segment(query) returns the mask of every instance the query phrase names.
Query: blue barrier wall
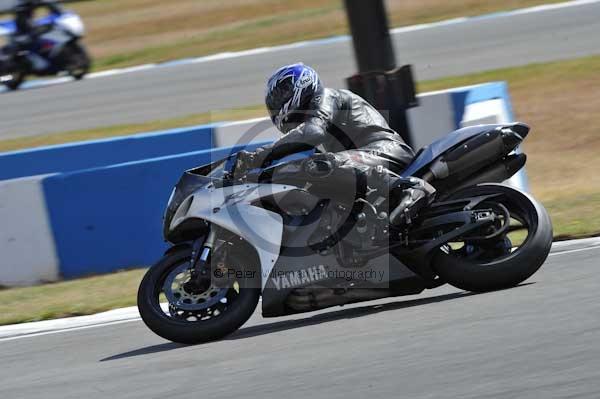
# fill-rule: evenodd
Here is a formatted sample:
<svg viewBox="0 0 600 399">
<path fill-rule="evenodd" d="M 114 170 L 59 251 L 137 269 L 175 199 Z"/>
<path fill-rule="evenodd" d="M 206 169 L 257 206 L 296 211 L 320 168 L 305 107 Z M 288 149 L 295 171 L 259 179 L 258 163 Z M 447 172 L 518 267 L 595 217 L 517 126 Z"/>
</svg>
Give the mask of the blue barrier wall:
<svg viewBox="0 0 600 399">
<path fill-rule="evenodd" d="M 0 153 L 0 180 L 43 174 L 74 171 L 176 154 L 209 149 L 213 147 L 213 132 L 216 125 L 204 125 L 200 126 L 108 139 L 82 142 L 4 153 Z"/>
<path fill-rule="evenodd" d="M 194 152 L 101 168 L 49 176 L 42 182 L 59 260 L 61 275 L 66 278 L 109 272 L 125 268 L 150 265 L 159 259 L 166 247 L 162 237 L 162 217 L 170 191 L 184 170 L 227 156 L 232 151 L 236 151 L 239 147 Z"/>
<path fill-rule="evenodd" d="M 454 114 L 455 124 L 458 128 L 463 120 L 464 114 L 467 106 L 476 103 L 496 99 L 503 99 L 506 107 L 509 120 L 514 120 L 514 116 L 507 83 L 505 82 L 493 82 L 470 87 L 459 88 L 449 90 L 452 100 L 454 108 Z"/>
</svg>

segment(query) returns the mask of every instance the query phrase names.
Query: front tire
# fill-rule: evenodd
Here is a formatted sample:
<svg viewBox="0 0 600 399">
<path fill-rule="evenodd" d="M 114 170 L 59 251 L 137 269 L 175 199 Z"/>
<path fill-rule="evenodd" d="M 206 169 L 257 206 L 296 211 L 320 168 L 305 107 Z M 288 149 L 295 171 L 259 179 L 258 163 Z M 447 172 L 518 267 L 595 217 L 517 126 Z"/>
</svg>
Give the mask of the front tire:
<svg viewBox="0 0 600 399">
<path fill-rule="evenodd" d="M 66 59 L 67 57 L 66 65 L 66 69 L 68 73 L 72 77 L 77 80 L 81 80 L 87 74 L 88 74 L 91 67 L 91 59 L 84 47 L 77 42 L 70 44 L 66 50 Z"/>
<path fill-rule="evenodd" d="M 545 261 L 550 251 L 553 238 L 552 224 L 549 215 L 542 205 L 529 195 L 508 186 L 497 184 L 486 184 L 466 189 L 459 193 L 454 194 L 449 200 L 483 195 L 498 194 L 492 201 L 497 201 L 509 210 L 512 218 L 518 219 L 520 223 L 526 224 L 529 229 L 520 246 L 515 249 L 507 237 L 502 237 L 498 241 L 479 248 L 479 255 L 473 260 L 465 249 L 473 246 L 467 243 L 461 250 L 456 251 L 447 246 L 444 251 L 440 250 L 433 260 L 433 268 L 443 280 L 456 287 L 467 291 L 482 292 L 509 288 L 517 285 L 529 278 L 540 268 Z M 501 250 L 507 241 L 509 245 L 506 251 Z"/>
<path fill-rule="evenodd" d="M 170 341 L 187 344 L 196 344 L 220 339 L 235 331 L 251 317 L 257 305 L 261 291 L 256 288 L 238 288 L 239 292 L 232 303 L 215 317 L 206 319 L 202 318 L 192 321 L 180 318 L 175 318 L 165 312 L 161 307 L 159 302 L 160 292 L 167 277 L 173 270 L 191 260 L 191 249 L 184 248 L 167 255 L 148 270 L 141 283 L 138 292 L 138 308 L 143 321 L 154 333 Z"/>
</svg>

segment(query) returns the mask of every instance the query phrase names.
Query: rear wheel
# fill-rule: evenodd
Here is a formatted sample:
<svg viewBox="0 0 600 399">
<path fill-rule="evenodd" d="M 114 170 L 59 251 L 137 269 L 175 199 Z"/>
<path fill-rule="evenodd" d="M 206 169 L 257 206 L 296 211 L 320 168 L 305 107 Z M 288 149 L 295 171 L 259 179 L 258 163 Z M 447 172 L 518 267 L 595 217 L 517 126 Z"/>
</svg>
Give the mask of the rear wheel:
<svg viewBox="0 0 600 399">
<path fill-rule="evenodd" d="M 24 81 L 26 76 L 24 72 L 16 70 L 13 70 L 9 72 L 0 76 L 0 81 L 10 90 L 15 91 L 21 86 Z"/>
<path fill-rule="evenodd" d="M 260 290 L 254 287 L 246 288 L 244 282 L 231 280 L 227 286 L 216 285 L 209 281 L 205 286 L 190 289 L 190 269 L 191 249 L 182 249 L 166 256 L 148 270 L 140 285 L 138 293 L 138 307 L 144 323 L 156 334 L 171 341 L 188 344 L 196 344 L 222 338 L 236 330 L 252 316 L 258 302 Z M 241 265 L 243 260 L 228 256 L 229 261 Z"/>
<path fill-rule="evenodd" d="M 464 237 L 463 241 L 450 243 L 441 248 L 433 261 L 433 268 L 443 280 L 454 286 L 468 291 L 481 292 L 507 288 L 517 285 L 531 276 L 540 268 L 548 256 L 552 243 L 553 234 L 551 221 L 544 207 L 530 196 L 509 186 L 494 184 L 488 184 L 469 188 L 453 195 L 448 200 L 487 195 L 496 195 L 479 204 L 478 209 L 491 209 L 497 216 L 495 224 L 487 227 L 485 231 L 476 232 L 477 237 Z"/>
</svg>

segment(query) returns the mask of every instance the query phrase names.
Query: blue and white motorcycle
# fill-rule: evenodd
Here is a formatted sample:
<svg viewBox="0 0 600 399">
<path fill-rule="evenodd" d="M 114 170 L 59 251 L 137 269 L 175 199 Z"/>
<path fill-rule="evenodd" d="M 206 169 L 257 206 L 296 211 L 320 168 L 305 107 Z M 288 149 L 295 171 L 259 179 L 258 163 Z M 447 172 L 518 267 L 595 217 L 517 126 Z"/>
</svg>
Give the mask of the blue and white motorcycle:
<svg viewBox="0 0 600 399">
<path fill-rule="evenodd" d="M 78 80 L 82 79 L 89 71 L 91 64 L 91 59 L 81 41 L 85 33 L 85 28 L 82 20 L 77 14 L 70 12 L 59 14 L 51 14 L 35 21 L 35 30 L 31 36 L 21 37 L 14 35 L 15 30 L 14 21 L 0 23 L 0 31 L 10 37 L 9 43 L 0 50 L 0 82 L 12 90 L 17 90 L 28 75 L 43 76 L 68 75 Z M 35 38 L 32 42 L 31 37 Z"/>
<path fill-rule="evenodd" d="M 328 172 L 317 157 L 288 161 L 254 171 L 236 173 L 236 155 L 184 172 L 168 203 L 164 221 L 164 237 L 173 245 L 143 278 L 138 293 L 138 306 L 143 322 L 157 334 L 174 342 L 197 343 L 221 338 L 237 330 L 254 312 L 260 296 L 263 317 L 275 317 L 375 299 L 415 294 L 447 283 L 464 290 L 480 292 L 512 287 L 527 279 L 541 267 L 549 253 L 553 237 L 551 221 L 545 209 L 530 195 L 502 183 L 524 167 L 526 155 L 514 151 L 530 131 L 527 125 L 517 123 L 504 125 L 484 125 L 460 129 L 422 149 L 407 168 L 391 172 L 424 179 L 437 189 L 437 196 L 433 202 L 401 226 L 391 223 L 398 208 L 387 194 L 353 189 L 339 181 L 319 186 L 321 172 Z"/>
</svg>

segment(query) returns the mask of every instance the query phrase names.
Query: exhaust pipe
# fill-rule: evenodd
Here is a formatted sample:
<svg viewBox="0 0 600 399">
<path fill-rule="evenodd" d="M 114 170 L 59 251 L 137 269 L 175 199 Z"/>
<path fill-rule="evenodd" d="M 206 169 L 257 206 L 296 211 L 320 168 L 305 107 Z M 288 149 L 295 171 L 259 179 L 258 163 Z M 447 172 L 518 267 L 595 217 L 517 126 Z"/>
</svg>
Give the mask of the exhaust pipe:
<svg viewBox="0 0 600 399">
<path fill-rule="evenodd" d="M 480 170 L 494 163 L 511 153 L 522 141 L 524 137 L 517 133 L 510 128 L 505 128 L 486 132 L 469 140 L 440 157 L 430 166 L 430 172 L 436 180 L 450 179 L 443 184 L 451 184 L 456 181 L 462 180 L 470 175 L 475 171 Z M 523 133 L 526 130 L 519 125 L 516 125 Z"/>
<path fill-rule="evenodd" d="M 524 154 L 514 154 L 516 155 L 511 155 L 501 162 L 476 173 L 462 182 L 447 193 L 447 195 L 457 192 L 465 188 L 474 186 L 483 183 L 500 183 L 509 179 L 525 165 L 527 156 Z"/>
</svg>

